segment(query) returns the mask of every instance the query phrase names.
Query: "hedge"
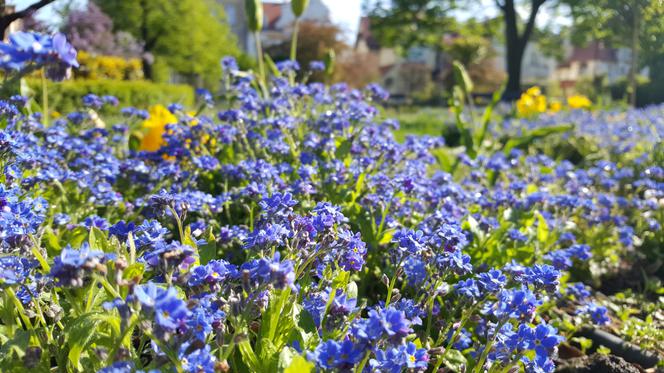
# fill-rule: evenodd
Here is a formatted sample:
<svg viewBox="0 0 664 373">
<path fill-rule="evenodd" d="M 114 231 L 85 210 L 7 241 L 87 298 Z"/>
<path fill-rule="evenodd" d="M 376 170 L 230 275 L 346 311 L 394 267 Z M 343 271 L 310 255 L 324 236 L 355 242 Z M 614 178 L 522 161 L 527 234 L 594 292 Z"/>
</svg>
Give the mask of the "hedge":
<svg viewBox="0 0 664 373">
<path fill-rule="evenodd" d="M 187 107 L 193 107 L 195 100 L 193 87 L 186 85 L 154 83 L 149 81 L 88 80 L 73 80 L 57 83 L 48 83 L 48 97 L 50 110 L 67 113 L 81 107 L 81 98 L 88 93 L 93 93 L 97 95 L 114 95 L 121 101 L 119 107 L 132 106 L 145 109 L 154 104 L 162 104 L 179 103 Z M 41 92 L 42 88 L 40 79 L 28 79 L 28 86 L 34 91 L 37 102 L 41 105 L 42 98 Z"/>
</svg>

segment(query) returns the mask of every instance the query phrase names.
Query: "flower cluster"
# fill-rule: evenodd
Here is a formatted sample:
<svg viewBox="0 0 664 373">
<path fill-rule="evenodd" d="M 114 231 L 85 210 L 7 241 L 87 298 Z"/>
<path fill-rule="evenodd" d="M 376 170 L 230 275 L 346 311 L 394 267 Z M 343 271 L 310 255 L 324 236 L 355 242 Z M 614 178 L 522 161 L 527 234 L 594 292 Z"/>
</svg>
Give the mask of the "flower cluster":
<svg viewBox="0 0 664 373">
<path fill-rule="evenodd" d="M 77 68 L 79 65 L 76 59 L 77 52 L 67 41 L 64 35 L 60 33 L 50 35 L 28 32 L 17 32 L 10 35 L 8 43 L 0 43 L 0 51 L 3 55 L 0 59 L 0 68 L 6 71 L 19 71 L 31 68 L 35 68 L 46 67 L 49 78 L 57 81 L 62 80 L 69 74 L 72 67 Z"/>
<path fill-rule="evenodd" d="M 122 116 L 101 124 L 90 113 L 105 105 L 118 105 L 114 97 L 86 95 L 79 109 L 45 126 L 39 114 L 28 112 L 21 97 L 0 101 L 0 238 L 1 338 L 12 346 L 25 342 L 23 353 L 0 354 L 0 365 L 10 371 L 33 367 L 44 370 L 147 371 L 155 370 L 188 372 L 309 370 L 342 371 L 506 371 L 515 365 L 529 372 L 552 372 L 559 347 L 584 322 L 604 325 L 613 319 L 583 282 L 617 270 L 630 258 L 648 256 L 646 248 L 662 243 L 664 169 L 649 131 L 664 135 L 664 108 L 632 110 L 619 120 L 606 113 L 566 112 L 532 121 L 507 121 L 504 128 L 492 128 L 498 138 L 517 128 L 533 130 L 573 117 L 579 124 L 572 136 L 598 135 L 610 155 L 577 160 L 554 158 L 525 145 L 472 155 L 459 151 L 450 169 L 441 160 L 448 151 L 442 138 L 408 136 L 402 143 L 394 139 L 395 121 L 383 117 L 376 105 L 387 94 L 375 84 L 359 91 L 346 85 L 295 81 L 294 72 L 303 67 L 292 61 L 280 63 L 268 81 L 239 70 L 234 59 L 222 60 L 224 88 L 218 92 L 199 89 L 200 112 L 194 113 L 178 104 L 156 105 L 147 110 L 121 107 Z"/>
</svg>

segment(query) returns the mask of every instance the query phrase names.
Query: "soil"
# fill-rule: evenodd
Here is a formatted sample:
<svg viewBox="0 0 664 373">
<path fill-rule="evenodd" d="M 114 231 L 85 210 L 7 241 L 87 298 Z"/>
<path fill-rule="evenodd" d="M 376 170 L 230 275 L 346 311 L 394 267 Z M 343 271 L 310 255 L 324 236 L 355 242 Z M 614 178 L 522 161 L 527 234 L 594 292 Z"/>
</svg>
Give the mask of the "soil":
<svg viewBox="0 0 664 373">
<path fill-rule="evenodd" d="M 642 369 L 634 365 L 615 355 L 602 355 L 597 353 L 592 355 L 575 358 L 559 362 L 555 373 L 641 373 Z"/>
</svg>

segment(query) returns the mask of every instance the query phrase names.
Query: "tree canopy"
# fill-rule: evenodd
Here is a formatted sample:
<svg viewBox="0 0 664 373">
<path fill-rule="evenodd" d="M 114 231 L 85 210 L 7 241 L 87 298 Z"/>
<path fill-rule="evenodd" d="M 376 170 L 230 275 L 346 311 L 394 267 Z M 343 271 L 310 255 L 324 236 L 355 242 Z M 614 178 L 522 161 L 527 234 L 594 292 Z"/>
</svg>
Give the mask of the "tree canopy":
<svg viewBox="0 0 664 373">
<path fill-rule="evenodd" d="M 145 77 L 166 80 L 172 71 L 192 84 L 205 85 L 213 84 L 220 77 L 219 60 L 226 55 L 238 55 L 238 50 L 235 38 L 226 22 L 223 6 L 214 0 L 181 0 L 177 1 L 163 0 L 94 0 L 113 21 L 114 29 L 128 32 L 144 44 L 144 51 L 152 55 L 155 59 L 144 58 Z"/>
</svg>

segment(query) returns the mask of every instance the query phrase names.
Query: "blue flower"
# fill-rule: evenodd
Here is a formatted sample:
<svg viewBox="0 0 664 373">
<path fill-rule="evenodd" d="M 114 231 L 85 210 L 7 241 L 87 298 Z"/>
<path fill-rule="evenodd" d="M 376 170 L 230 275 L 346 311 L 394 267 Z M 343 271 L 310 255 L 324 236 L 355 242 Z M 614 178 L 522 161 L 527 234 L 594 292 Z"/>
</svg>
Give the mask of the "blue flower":
<svg viewBox="0 0 664 373">
<path fill-rule="evenodd" d="M 311 61 L 309 64 L 309 69 L 312 71 L 321 71 L 325 70 L 325 63 L 321 61 Z"/>
<path fill-rule="evenodd" d="M 10 285 L 23 284 L 30 275 L 30 272 L 37 266 L 37 262 L 28 259 L 23 257 L 13 256 L 7 256 L 3 257 L 0 257 L 0 285 Z"/>
<path fill-rule="evenodd" d="M 271 283 L 277 288 L 282 289 L 287 286 L 293 288 L 295 279 L 294 266 L 293 262 L 289 260 L 280 261 L 280 253 L 277 251 L 272 259 L 263 258 L 245 263 L 241 266 L 240 270 L 248 272 L 250 280 L 254 285 L 258 285 Z"/>
<path fill-rule="evenodd" d="M 496 269 L 493 269 L 488 272 L 482 273 L 477 276 L 478 283 L 483 292 L 495 293 L 501 290 L 505 285 L 507 281 L 506 277 L 501 271 Z"/>
<path fill-rule="evenodd" d="M 428 355 L 426 349 L 418 349 L 414 343 L 409 342 L 406 344 L 400 345 L 397 347 L 389 347 L 385 350 L 375 350 L 375 358 L 370 360 L 370 365 L 373 370 L 377 370 L 381 372 L 390 372 L 399 373 L 407 369 L 425 370 L 428 365 Z"/>
<path fill-rule="evenodd" d="M 450 253 L 446 253 L 438 255 L 436 259 L 438 265 L 441 269 L 445 270 L 449 270 L 459 275 L 464 275 L 472 272 L 472 268 L 471 259 L 469 255 L 463 254 L 459 249 Z"/>
<path fill-rule="evenodd" d="M 538 264 L 531 267 L 526 267 L 524 273 L 518 279 L 524 283 L 534 285 L 536 288 L 545 290 L 552 293 L 556 291 L 559 285 L 559 280 L 561 275 L 560 271 L 549 265 L 542 265 Z"/>
<path fill-rule="evenodd" d="M 211 348 L 208 344 L 202 348 L 196 349 L 191 352 L 187 353 L 190 347 L 189 343 L 184 343 L 180 348 L 179 358 L 182 363 L 182 367 L 186 373 L 213 373 L 217 370 L 215 368 L 216 360 L 215 356 L 211 353 Z"/>
<path fill-rule="evenodd" d="M 370 331 L 367 335 L 372 336 L 381 335 L 385 335 L 390 339 L 394 341 L 399 341 L 412 332 L 411 323 L 406 317 L 405 312 L 390 306 L 385 309 L 369 310 L 369 321 L 367 327 Z"/>
<path fill-rule="evenodd" d="M 309 354 L 308 358 L 316 363 L 319 368 L 330 370 L 334 370 L 347 371 L 352 369 L 362 358 L 364 354 L 364 347 L 356 344 L 349 340 L 345 340 L 341 343 L 333 340 L 329 340 L 318 345 L 313 354 Z"/>
<path fill-rule="evenodd" d="M 172 287 L 165 289 L 160 287 L 151 282 L 144 285 L 135 286 L 134 295 L 147 312 L 153 312 L 156 324 L 167 331 L 173 332 L 178 328 L 185 325 L 187 319 L 190 313 L 186 306 L 185 302 L 181 300 L 177 297 L 177 291 Z"/>
<path fill-rule="evenodd" d="M 427 273 L 425 264 L 420 260 L 416 258 L 411 257 L 406 260 L 407 261 L 403 264 L 404 272 L 406 275 L 408 282 L 409 286 L 416 286 L 426 281 L 428 273 Z"/>
<path fill-rule="evenodd" d="M 479 298 L 480 292 L 476 282 L 472 279 L 468 279 L 466 280 L 460 280 L 457 284 L 453 285 L 456 292 L 463 297 L 471 299 Z"/>
<path fill-rule="evenodd" d="M 605 325 L 610 323 L 610 319 L 608 316 L 608 311 L 606 307 L 600 306 L 593 302 L 590 302 L 577 310 L 577 314 L 585 314 L 589 315 L 594 323 L 600 325 Z"/>
<path fill-rule="evenodd" d="M 292 207 L 296 205 L 297 201 L 294 199 L 290 193 L 275 193 L 270 197 L 264 197 L 259 203 L 259 205 L 265 214 L 268 218 L 281 217 L 285 217 L 288 213 L 292 212 Z"/>
<path fill-rule="evenodd" d="M 51 36 L 37 33 L 27 32 L 17 32 L 10 35 L 8 43 L 0 43 L 0 52 L 2 52 L 2 57 L 0 60 L 0 68 L 7 70 L 21 70 L 32 64 L 39 66 L 47 66 L 47 74 L 50 79 L 61 81 L 67 74 L 69 68 L 79 66 L 76 57 L 77 52 L 67 41 L 63 34 L 57 33 Z"/>
<path fill-rule="evenodd" d="M 91 250 L 86 242 L 79 250 L 73 249 L 69 246 L 63 249 L 59 256 L 56 257 L 50 272 L 50 276 L 54 278 L 58 286 L 71 287 L 81 287 L 86 277 L 94 271 L 96 271 L 104 259 L 104 253 L 97 250 Z"/>
<path fill-rule="evenodd" d="M 536 296 L 525 286 L 520 289 L 505 289 L 498 293 L 498 301 L 488 309 L 485 309 L 485 313 L 489 313 L 493 314 L 499 318 L 504 318 L 508 317 L 524 321 L 530 321 L 533 317 L 538 306 L 542 305 L 542 301 L 538 300 Z"/>
<path fill-rule="evenodd" d="M 238 271 L 236 267 L 224 260 L 212 260 L 204 266 L 197 266 L 191 271 L 191 275 L 188 281 L 188 286 L 197 286 L 205 284 L 213 285 L 231 279 L 238 278 Z"/>
<path fill-rule="evenodd" d="M 521 330 L 519 334 L 523 341 L 523 347 L 530 350 L 534 350 L 537 355 L 549 357 L 553 355 L 557 345 L 565 339 L 558 335 L 556 329 L 548 324 L 542 323 L 533 328 L 528 328 Z"/>
<path fill-rule="evenodd" d="M 568 296 L 572 296 L 578 301 L 582 301 L 590 296 L 590 291 L 588 291 L 583 283 L 578 282 L 576 283 L 571 283 L 567 284 L 566 292 Z"/>
</svg>

